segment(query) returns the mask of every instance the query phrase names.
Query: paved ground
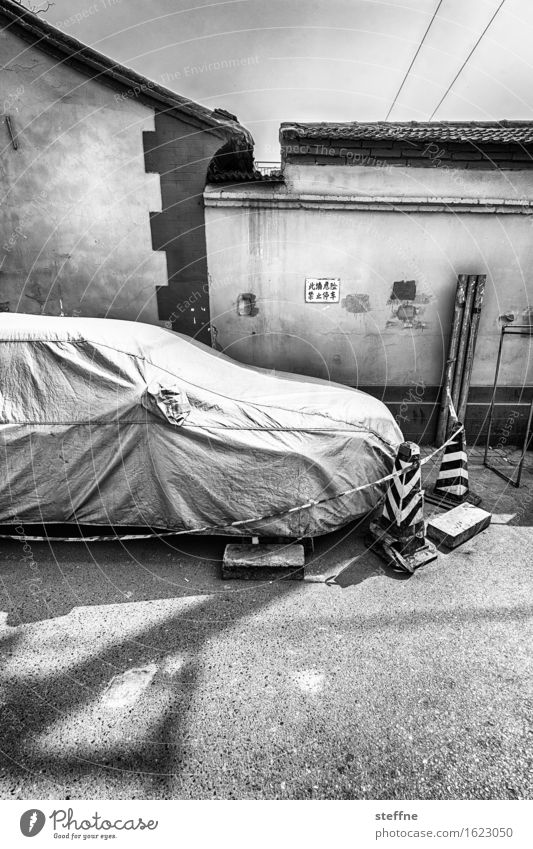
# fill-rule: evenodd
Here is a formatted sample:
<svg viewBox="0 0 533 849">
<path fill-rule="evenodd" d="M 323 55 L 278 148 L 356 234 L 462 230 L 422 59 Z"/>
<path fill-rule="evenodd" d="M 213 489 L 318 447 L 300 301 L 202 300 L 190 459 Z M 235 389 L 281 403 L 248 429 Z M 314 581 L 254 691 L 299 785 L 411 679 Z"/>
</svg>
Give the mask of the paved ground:
<svg viewBox="0 0 533 849">
<path fill-rule="evenodd" d="M 2 688 L 0 702 L 1 798 L 481 798 L 532 798 L 533 752 L 532 630 L 533 470 L 530 462 L 522 488 L 516 491 L 482 467 L 475 451 L 470 466 L 473 485 L 494 513 L 494 524 L 480 536 L 406 579 L 387 570 L 373 554 L 365 551 L 357 527 L 319 541 L 306 581 L 263 584 L 220 581 L 219 570 L 224 541 L 204 539 L 122 544 L 33 544 L 25 560 L 21 542 L 0 542 Z M 339 573 L 336 585 L 325 585 L 323 577 Z M 516 458 L 506 457 L 503 465 L 512 470 Z"/>
</svg>

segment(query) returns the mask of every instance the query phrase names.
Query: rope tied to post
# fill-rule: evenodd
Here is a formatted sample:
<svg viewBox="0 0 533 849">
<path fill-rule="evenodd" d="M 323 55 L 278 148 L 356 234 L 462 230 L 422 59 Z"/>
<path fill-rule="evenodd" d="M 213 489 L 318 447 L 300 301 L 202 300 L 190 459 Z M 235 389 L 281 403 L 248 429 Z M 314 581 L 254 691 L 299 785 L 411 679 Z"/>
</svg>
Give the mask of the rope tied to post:
<svg viewBox="0 0 533 849">
<path fill-rule="evenodd" d="M 172 531 L 153 532 L 144 534 L 128 534 L 98 535 L 78 537 L 54 537 L 19 534 L 0 534 L 0 539 L 22 540 L 34 542 L 88 542 L 134 541 L 139 540 L 198 534 L 213 531 L 223 531 L 232 528 L 244 526 L 253 522 L 262 522 L 279 518 L 348 496 L 370 488 L 380 486 L 407 472 L 417 464 L 411 463 L 400 471 L 397 470 L 375 481 L 353 487 L 331 496 L 310 500 L 304 503 L 273 514 L 253 516 L 220 525 L 208 525 L 201 527 Z M 464 425 L 458 423 L 456 413 L 450 396 L 450 412 L 458 426 L 447 440 L 419 463 L 420 467 L 426 464 L 453 442 L 459 433 L 464 430 Z"/>
</svg>

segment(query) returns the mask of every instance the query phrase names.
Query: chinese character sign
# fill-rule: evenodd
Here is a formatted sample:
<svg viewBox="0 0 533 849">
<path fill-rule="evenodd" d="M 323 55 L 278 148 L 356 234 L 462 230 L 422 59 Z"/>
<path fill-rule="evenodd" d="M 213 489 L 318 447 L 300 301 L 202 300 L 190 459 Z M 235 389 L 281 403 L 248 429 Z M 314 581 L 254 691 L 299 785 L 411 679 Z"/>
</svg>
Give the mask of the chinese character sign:
<svg viewBox="0 0 533 849">
<path fill-rule="evenodd" d="M 340 297 L 340 278 L 305 278 L 305 303 L 339 303 Z"/>
</svg>

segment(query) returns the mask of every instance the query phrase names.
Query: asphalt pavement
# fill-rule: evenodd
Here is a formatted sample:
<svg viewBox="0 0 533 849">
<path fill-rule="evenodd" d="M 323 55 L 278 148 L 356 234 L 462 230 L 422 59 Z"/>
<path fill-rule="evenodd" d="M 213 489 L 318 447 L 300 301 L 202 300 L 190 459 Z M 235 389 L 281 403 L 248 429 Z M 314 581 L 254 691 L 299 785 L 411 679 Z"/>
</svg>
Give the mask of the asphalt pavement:
<svg viewBox="0 0 533 849">
<path fill-rule="evenodd" d="M 220 580 L 220 566 L 225 540 L 217 538 L 181 538 L 123 543 L 42 543 L 0 540 L 1 617 L 0 794 L 3 799 L 49 798 L 506 799 L 532 798 L 533 734 L 532 640 L 533 478 L 529 464 L 522 487 L 516 491 L 473 460 L 470 478 L 494 516 L 489 530 L 406 578 L 393 572 L 363 546 L 363 528 L 356 525 L 317 541 L 315 553 L 308 556 L 307 581 L 245 582 Z"/>
</svg>

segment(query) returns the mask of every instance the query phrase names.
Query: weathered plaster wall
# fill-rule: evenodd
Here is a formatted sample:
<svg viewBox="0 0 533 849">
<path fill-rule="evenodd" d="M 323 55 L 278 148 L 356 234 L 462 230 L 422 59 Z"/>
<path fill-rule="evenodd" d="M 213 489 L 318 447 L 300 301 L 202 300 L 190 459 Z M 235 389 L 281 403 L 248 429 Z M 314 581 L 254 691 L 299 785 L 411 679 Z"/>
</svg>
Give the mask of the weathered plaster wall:
<svg viewBox="0 0 533 849">
<path fill-rule="evenodd" d="M 0 123 L 2 157 L 0 168 L 2 202 L 0 208 L 0 302 L 8 302 L 12 311 L 59 313 L 59 295 L 66 312 L 80 311 L 83 315 L 115 317 L 159 323 L 156 288 L 167 283 L 165 256 L 152 250 L 149 211 L 162 208 L 158 175 L 145 173 L 142 131 L 154 129 L 154 111 L 61 63 L 25 43 L 7 29 L 0 34 L 0 98 L 4 117 Z M 13 148 L 5 118 L 10 115 L 18 149 Z"/>
<path fill-rule="evenodd" d="M 458 195 L 453 174 L 416 170 L 415 178 L 422 180 L 412 191 L 412 174 L 396 168 L 392 174 L 376 168 L 287 168 L 287 186 L 236 187 L 220 191 L 210 186 L 206 192 L 211 314 L 220 346 L 232 356 L 255 365 L 296 371 L 366 388 L 389 402 L 396 413 L 407 399 L 410 419 L 405 432 L 432 438 L 435 420 L 435 405 L 448 346 L 457 274 L 487 274 L 487 285 L 473 375 L 469 415 L 480 429 L 493 379 L 502 315 L 515 314 L 515 322 L 531 321 L 533 252 L 533 177 L 514 172 L 510 180 L 497 174 L 470 175 Z M 526 396 L 520 396 L 520 386 L 533 384 L 533 337 L 510 341 L 501 370 L 501 383 L 509 389 L 501 403 L 519 399 L 525 410 Z M 304 303 L 305 277 L 338 277 L 341 281 L 340 303 Z M 392 298 L 394 281 L 415 280 L 416 297 L 403 305 Z M 254 293 L 257 311 L 255 316 L 238 316 L 237 303 L 239 293 Z M 493 207 L 491 200 L 477 213 L 475 204 L 480 195 L 489 199 L 510 200 L 509 205 Z M 408 392 L 418 386 L 416 405 Z M 450 205 L 449 197 L 461 198 L 459 206 Z M 406 193 L 414 202 L 405 205 Z"/>
</svg>

